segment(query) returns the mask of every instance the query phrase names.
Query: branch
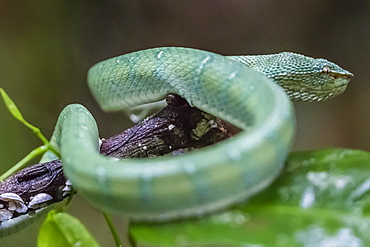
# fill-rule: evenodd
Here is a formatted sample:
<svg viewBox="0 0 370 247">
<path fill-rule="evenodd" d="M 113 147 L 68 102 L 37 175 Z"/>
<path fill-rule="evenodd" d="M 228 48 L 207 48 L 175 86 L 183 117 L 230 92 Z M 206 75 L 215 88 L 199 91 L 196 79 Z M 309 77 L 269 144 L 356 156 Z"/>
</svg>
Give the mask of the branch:
<svg viewBox="0 0 370 247">
<path fill-rule="evenodd" d="M 196 108 L 190 106 L 184 99 L 177 95 L 171 94 L 166 97 L 167 106 L 157 113 L 145 119 L 134 126 L 121 133 L 107 139 L 102 139 L 101 154 L 119 158 L 132 158 L 155 157 L 165 155 L 177 155 L 197 148 L 201 148 L 218 142 L 228 138 L 239 132 L 239 129 L 220 119 L 203 112 Z M 22 170 L 14 174 L 5 180 L 0 184 L 0 206 L 5 210 L 10 210 L 13 214 L 10 218 L 5 220 L 0 217 L 0 221 L 4 221 L 34 211 L 32 200 L 37 195 L 45 193 L 52 197 L 36 206 L 43 207 L 62 200 L 69 195 L 67 180 L 62 171 L 62 164 L 60 160 L 55 160 L 47 163 L 33 165 Z M 22 199 L 22 203 L 27 206 L 27 210 L 11 210 L 11 203 L 6 199 L 2 199 L 3 195 L 9 196 L 8 192 L 18 195 Z"/>
</svg>

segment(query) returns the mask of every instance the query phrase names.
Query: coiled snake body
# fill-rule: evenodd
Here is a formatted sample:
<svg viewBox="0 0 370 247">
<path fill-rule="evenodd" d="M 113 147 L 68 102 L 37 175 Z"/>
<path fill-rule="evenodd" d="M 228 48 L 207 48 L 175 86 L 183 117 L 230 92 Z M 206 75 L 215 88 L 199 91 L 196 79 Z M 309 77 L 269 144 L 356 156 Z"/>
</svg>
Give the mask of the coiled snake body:
<svg viewBox="0 0 370 247">
<path fill-rule="evenodd" d="M 103 210 L 117 212 L 134 220 L 158 221 L 198 215 L 223 208 L 244 200 L 268 186 L 280 173 L 287 155 L 291 147 L 295 131 L 295 120 L 293 108 L 289 98 L 304 101 L 321 101 L 336 96 L 344 91 L 353 74 L 324 59 L 316 59 L 288 52 L 270 55 L 250 56 L 233 56 L 229 57 L 195 49 L 174 47 L 162 47 L 135 52 L 103 61 L 92 67 L 88 74 L 89 87 L 102 109 L 108 111 L 125 109 L 138 105 L 160 100 L 170 93 L 178 94 L 187 100 L 189 104 L 229 122 L 242 129 L 241 133 L 220 143 L 179 156 L 150 159 L 141 159 L 119 160 L 99 155 L 99 140 L 97 126 L 92 116 L 83 106 L 76 104 L 67 106 L 60 115 L 51 142 L 60 150 L 65 173 L 79 193 L 96 206 Z"/>
<path fill-rule="evenodd" d="M 104 111 L 119 110 L 163 99 L 167 93 L 175 93 L 183 97 L 193 106 L 227 121 L 245 130 L 235 137 L 212 146 L 177 157 L 161 157 L 154 159 L 142 159 L 118 160 L 101 156 L 98 151 L 99 143 L 97 127 L 93 118 L 85 108 L 79 105 L 72 105 L 63 110 L 57 124 L 53 139 L 61 151 L 65 173 L 79 192 L 93 204 L 104 210 L 117 212 L 135 220 L 161 220 L 196 215 L 222 208 L 242 200 L 260 191 L 273 181 L 280 172 L 287 154 L 291 146 L 295 130 L 295 121 L 291 103 L 287 95 L 274 81 L 286 88 L 291 98 L 308 101 L 320 101 L 332 97 L 345 90 L 351 74 L 325 59 L 315 59 L 292 53 L 282 53 L 274 55 L 242 57 L 227 57 L 204 51 L 186 48 L 168 47 L 140 51 L 113 58 L 99 63 L 92 67 L 88 74 L 88 81 L 91 91 Z"/>
</svg>

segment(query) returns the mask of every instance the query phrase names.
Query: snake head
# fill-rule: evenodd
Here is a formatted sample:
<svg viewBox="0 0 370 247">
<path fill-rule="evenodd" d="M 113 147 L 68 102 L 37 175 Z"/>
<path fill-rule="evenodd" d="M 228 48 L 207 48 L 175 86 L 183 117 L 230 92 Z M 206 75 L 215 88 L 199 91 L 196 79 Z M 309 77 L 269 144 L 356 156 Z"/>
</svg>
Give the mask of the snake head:
<svg viewBox="0 0 370 247">
<path fill-rule="evenodd" d="M 317 58 L 317 59 L 289 52 L 278 53 L 276 58 L 272 60 L 270 65 L 276 72 L 279 68 L 281 73 L 267 74 L 267 76 L 275 81 L 284 88 L 290 98 L 296 101 L 304 101 L 308 102 L 317 101 L 323 101 L 334 97 L 344 92 L 353 74 L 337 65 L 325 59 Z M 279 65 L 274 65 L 277 61 Z"/>
</svg>

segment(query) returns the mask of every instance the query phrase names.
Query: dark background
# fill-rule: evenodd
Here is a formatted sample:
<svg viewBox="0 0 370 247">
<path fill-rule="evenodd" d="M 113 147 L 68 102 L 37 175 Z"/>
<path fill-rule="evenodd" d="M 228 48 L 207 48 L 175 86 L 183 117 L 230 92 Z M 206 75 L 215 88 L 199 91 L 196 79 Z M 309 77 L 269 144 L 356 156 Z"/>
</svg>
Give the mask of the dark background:
<svg viewBox="0 0 370 247">
<path fill-rule="evenodd" d="M 103 138 L 121 131 L 131 125 L 123 114 L 103 114 L 93 100 L 86 85 L 86 74 L 89 67 L 103 59 L 133 51 L 157 46 L 183 46 L 203 49 L 227 55 L 276 53 L 282 51 L 292 51 L 315 57 L 324 57 L 338 64 L 356 75 L 344 95 L 323 103 L 296 103 L 298 130 L 294 150 L 303 150 L 330 147 L 340 147 L 370 150 L 370 96 L 370 34 L 369 7 L 366 1 L 316 0 L 299 1 L 289 0 L 274 1 L 270 0 L 243 0 L 167 1 L 52 1 L 44 0 L 32 1 L 0 0 L 0 84 L 16 102 L 26 119 L 40 128 L 46 136 L 50 137 L 59 112 L 68 104 L 76 102 L 84 104 L 96 118 Z M 0 103 L 0 172 L 4 171 L 17 162 L 40 143 L 31 132 L 11 117 L 4 106 Z M 77 199 L 71 209 L 72 213 L 81 217 L 103 246 L 111 246 L 112 242 L 106 226 L 98 212 Z M 34 246 L 37 228 L 33 227 L 16 235 L 0 240 L 0 246 Z M 78 210 L 81 203 L 84 208 Z"/>
</svg>

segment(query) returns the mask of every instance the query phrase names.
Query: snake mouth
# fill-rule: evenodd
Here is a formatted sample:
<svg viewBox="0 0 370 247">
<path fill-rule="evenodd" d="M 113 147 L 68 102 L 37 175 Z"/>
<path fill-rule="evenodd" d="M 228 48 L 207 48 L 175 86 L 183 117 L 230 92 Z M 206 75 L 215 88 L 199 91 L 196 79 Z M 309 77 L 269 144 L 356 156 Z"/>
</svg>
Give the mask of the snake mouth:
<svg viewBox="0 0 370 247">
<path fill-rule="evenodd" d="M 333 98 L 343 93 L 346 89 L 348 85 L 348 82 L 347 84 L 339 85 L 341 86 L 336 86 L 333 91 L 329 92 L 322 100 L 318 100 L 318 101 L 322 101 L 324 100 Z"/>
<path fill-rule="evenodd" d="M 348 74 L 337 74 L 334 76 L 332 76 L 336 79 L 331 83 L 326 84 L 321 87 L 321 90 L 324 94 L 326 91 L 326 96 L 322 98 L 323 99 L 318 101 L 321 101 L 333 98 L 343 93 L 346 89 L 353 75 L 352 73 L 348 72 Z"/>
<path fill-rule="evenodd" d="M 346 89 L 351 78 L 351 76 L 342 76 L 335 79 L 332 83 L 328 83 L 321 85 L 308 85 L 305 87 L 287 86 L 285 85 L 283 86 L 289 98 L 295 101 L 308 102 L 318 102 L 333 98 L 343 93 Z"/>
</svg>

